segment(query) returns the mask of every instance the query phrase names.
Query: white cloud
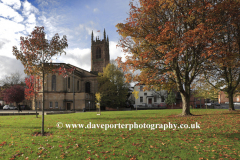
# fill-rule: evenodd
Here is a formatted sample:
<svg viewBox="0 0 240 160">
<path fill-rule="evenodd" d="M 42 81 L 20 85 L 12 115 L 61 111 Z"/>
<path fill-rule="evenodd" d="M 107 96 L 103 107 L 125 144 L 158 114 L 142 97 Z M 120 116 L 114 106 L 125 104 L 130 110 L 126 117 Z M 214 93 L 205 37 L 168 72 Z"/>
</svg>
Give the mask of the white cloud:
<svg viewBox="0 0 240 160">
<path fill-rule="evenodd" d="M 57 30 L 54 24 L 55 24 L 55 20 L 53 16 L 48 18 L 45 17 L 45 16 L 42 16 L 38 17 L 38 20 L 42 21 L 43 23 L 44 28 L 48 30 L 49 32 L 49 37 L 52 37 L 55 33 L 56 29 Z"/>
<path fill-rule="evenodd" d="M 92 11 L 97 12 L 98 10 L 98 8 L 94 8 L 94 10 Z"/>
<path fill-rule="evenodd" d="M 6 76 L 11 74 L 12 73 L 16 73 L 18 71 L 23 75 L 25 76 L 24 71 L 23 73 L 24 69 L 24 68 L 20 61 L 15 59 L 16 58 L 10 58 L 5 56 L 1 56 L 0 54 L 0 79 L 2 79 Z"/>
<path fill-rule="evenodd" d="M 3 38 L 1 39 L 0 40 L 0 49 L 2 49 L 4 45 L 10 42 L 9 40 Z"/>
<path fill-rule="evenodd" d="M 78 34 L 79 31 L 80 33 L 83 32 L 81 33 L 86 32 L 87 32 L 88 35 L 85 36 L 85 38 L 87 38 L 89 34 L 90 35 L 92 34 L 92 30 L 94 34 L 94 38 L 96 36 L 100 36 L 100 32 L 97 32 L 97 29 L 95 29 L 91 26 L 94 26 L 95 23 L 91 21 L 89 22 L 91 27 L 87 26 L 89 25 L 79 24 L 79 25 L 76 29 Z"/>
<path fill-rule="evenodd" d="M 56 59 L 53 59 L 53 62 L 64 63 L 69 63 L 78 67 L 84 69 L 88 71 L 90 71 L 91 67 L 91 49 L 89 48 L 82 49 L 78 48 L 73 48 L 75 49 L 66 49 L 67 54 L 65 55 L 59 56 L 56 61 Z M 123 52 L 121 52 L 121 48 L 116 48 L 117 43 L 113 41 L 110 41 L 109 44 L 110 60 L 114 59 L 114 60 L 118 57 L 122 57 L 122 61 L 124 62 L 126 61 L 125 56 Z"/>
<path fill-rule="evenodd" d="M 67 27 L 62 26 L 63 21 L 65 21 L 66 17 L 63 15 L 50 14 L 45 16 L 46 15 L 39 16 L 37 20 L 38 20 L 38 24 L 42 24 L 40 25 L 44 26 L 44 31 L 48 33 L 49 38 L 53 37 L 56 33 L 59 33 L 60 38 L 62 33 L 62 35 L 67 35 L 68 39 L 73 37 L 76 33 L 72 34 L 69 34 L 73 32 L 73 30 Z"/>
<path fill-rule="evenodd" d="M 90 24 L 92 25 L 96 25 L 93 21 L 89 21 Z"/>
<path fill-rule="evenodd" d="M 39 13 L 39 10 L 26 0 L 23 2 L 22 1 L 23 7 L 23 12 L 22 10 L 23 15 L 27 17 L 32 13 Z"/>
<path fill-rule="evenodd" d="M 12 6 L 14 9 L 19 10 L 21 6 L 21 4 L 20 0 L 1 0 L 2 2 L 3 3 L 7 5 Z M 0 8 L 2 9 L 1 6 Z"/>
<path fill-rule="evenodd" d="M 29 18 L 25 21 L 28 23 L 32 23 L 31 24 L 33 23 L 36 24 L 36 19 L 35 14 L 31 13 L 28 17 Z"/>
<path fill-rule="evenodd" d="M 36 25 L 34 24 L 26 24 L 25 26 L 25 30 L 28 31 L 26 32 L 30 34 L 35 28 Z"/>
<path fill-rule="evenodd" d="M 23 18 L 20 14 L 10 7 L 2 3 L 0 3 L 0 9 L 1 7 L 0 12 L 0 16 L 5 17 L 3 18 L 11 19 L 16 22 L 22 22 L 23 20 Z"/>
<path fill-rule="evenodd" d="M 84 25 L 80 24 L 79 25 L 79 29 L 82 30 L 84 29 Z"/>
<path fill-rule="evenodd" d="M 85 7 L 89 9 L 90 8 L 87 4 Z"/>
<path fill-rule="evenodd" d="M 21 32 L 24 31 L 24 25 L 19 23 L 17 23 L 13 21 L 6 19 L 0 18 L 0 32 L 1 30 L 0 35 L 1 38 L 12 39 L 16 37 L 15 33 Z"/>
<path fill-rule="evenodd" d="M 57 60 L 55 59 L 53 59 L 53 62 L 65 63 L 69 63 L 85 70 L 90 71 L 91 63 L 91 49 L 89 48 L 83 49 L 77 48 L 73 48 L 75 49 L 66 49 L 67 54 L 66 55 L 62 55 L 57 58 Z"/>
<path fill-rule="evenodd" d="M 39 5 L 41 7 L 49 7 L 51 5 L 55 6 L 59 3 L 55 0 L 36 0 L 36 1 Z"/>
<path fill-rule="evenodd" d="M 85 27 L 86 30 L 89 36 L 90 35 L 92 34 L 92 28 L 88 27 Z"/>
<path fill-rule="evenodd" d="M 110 41 L 109 44 L 110 60 L 112 59 L 116 60 L 114 59 L 117 59 L 117 57 L 122 57 L 122 61 L 125 62 L 126 60 L 125 56 L 126 56 L 124 52 L 122 52 L 122 48 L 118 47 L 116 47 L 117 43 L 113 41 Z"/>
</svg>

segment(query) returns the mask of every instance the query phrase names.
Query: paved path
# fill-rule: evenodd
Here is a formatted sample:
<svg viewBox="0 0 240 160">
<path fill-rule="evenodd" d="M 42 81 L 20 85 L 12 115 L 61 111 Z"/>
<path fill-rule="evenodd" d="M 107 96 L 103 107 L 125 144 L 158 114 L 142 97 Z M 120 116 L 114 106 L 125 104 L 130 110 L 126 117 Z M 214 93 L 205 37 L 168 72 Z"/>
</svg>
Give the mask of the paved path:
<svg viewBox="0 0 240 160">
<path fill-rule="evenodd" d="M 229 109 L 229 104 L 222 104 L 219 106 L 214 106 L 215 109 Z M 240 109 L 240 105 L 234 105 L 235 110 L 236 109 Z"/>
<path fill-rule="evenodd" d="M 215 109 L 228 109 L 229 107 L 229 105 L 227 104 L 222 104 L 219 106 L 214 106 Z M 17 113 L 18 113 L 18 110 L 0 110 L 0 113 L 14 113 L 12 112 Z M 36 113 L 36 111 L 34 110 L 21 110 L 23 111 L 19 113 L 29 113 L 27 112 L 32 113 Z M 240 105 L 234 105 L 235 109 L 240 109 Z M 80 111 L 76 111 L 76 113 L 85 113 L 81 111 Z M 43 113 L 41 111 L 37 111 L 39 114 L 40 115 Z M 48 112 L 52 112 L 50 111 L 44 111 L 48 113 Z M 95 111 L 89 111 L 92 112 L 97 112 Z M 87 112 L 89 112 L 88 110 Z"/>
<path fill-rule="evenodd" d="M 18 110 L 0 110 L 0 113 L 36 113 L 36 111 L 32 110 L 22 110 L 22 112 L 18 112 Z M 38 114 L 39 112 L 39 115 L 42 115 L 42 112 L 41 111 L 37 111 Z M 45 113 L 49 113 L 53 111 L 44 111 Z M 77 113 L 81 112 L 79 111 L 75 112 Z"/>
</svg>

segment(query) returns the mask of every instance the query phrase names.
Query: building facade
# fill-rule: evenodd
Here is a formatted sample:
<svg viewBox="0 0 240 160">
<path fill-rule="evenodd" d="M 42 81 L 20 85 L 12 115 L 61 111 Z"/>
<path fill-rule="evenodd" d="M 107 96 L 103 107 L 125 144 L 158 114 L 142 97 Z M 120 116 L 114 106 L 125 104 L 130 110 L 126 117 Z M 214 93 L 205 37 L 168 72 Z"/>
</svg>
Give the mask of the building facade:
<svg viewBox="0 0 240 160">
<path fill-rule="evenodd" d="M 222 91 L 220 91 L 218 97 L 218 103 L 221 104 L 228 104 L 229 103 L 229 99 L 226 94 Z M 236 103 L 240 103 L 240 95 L 235 95 L 233 98 L 233 102 Z"/>
<path fill-rule="evenodd" d="M 166 101 L 167 95 L 167 91 L 163 90 L 160 91 L 150 90 L 143 91 L 144 85 L 140 85 L 140 86 L 135 85 L 134 88 L 135 91 L 139 91 L 138 97 L 140 98 L 136 99 L 135 100 L 135 108 L 136 106 L 139 107 L 161 107 L 165 108 L 166 106 L 165 99 Z"/>
<path fill-rule="evenodd" d="M 91 37 L 91 70 L 90 72 L 72 65 L 63 63 L 52 63 L 55 65 L 64 65 L 65 68 L 71 68 L 75 67 L 74 73 L 65 78 L 61 75 L 55 74 L 46 74 L 44 82 L 44 110 L 81 110 L 84 108 L 87 110 L 91 110 L 95 109 L 95 94 L 97 91 L 97 87 L 98 85 L 97 80 L 98 72 L 103 72 L 103 68 L 109 63 L 109 43 L 108 36 L 106 39 L 106 33 L 104 28 L 104 39 L 100 40 L 96 36 L 96 41 L 92 40 L 94 39 L 93 31 Z M 42 92 L 40 89 L 38 96 L 33 101 L 32 109 L 36 110 L 35 107 L 40 110 L 42 109 Z"/>
</svg>

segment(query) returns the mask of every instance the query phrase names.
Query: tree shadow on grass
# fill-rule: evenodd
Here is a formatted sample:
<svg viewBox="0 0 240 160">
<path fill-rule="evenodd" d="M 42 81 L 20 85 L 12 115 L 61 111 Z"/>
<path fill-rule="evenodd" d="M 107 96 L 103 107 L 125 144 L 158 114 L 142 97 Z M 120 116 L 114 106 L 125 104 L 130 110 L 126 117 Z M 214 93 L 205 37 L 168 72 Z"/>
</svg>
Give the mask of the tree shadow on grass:
<svg viewBox="0 0 240 160">
<path fill-rule="evenodd" d="M 177 114 L 173 114 L 165 117 L 168 118 L 178 118 L 191 117 L 199 117 L 204 115 L 193 115 L 195 114 L 183 116 L 181 114 L 179 115 L 180 114 L 175 115 Z"/>
<path fill-rule="evenodd" d="M 234 110 L 236 111 L 231 111 L 223 113 L 220 114 L 233 114 L 240 115 L 240 111 L 238 111 Z"/>
<path fill-rule="evenodd" d="M 27 126 L 27 123 L 26 125 L 20 126 L 1 126 L 1 128 L 12 128 L 16 129 L 20 128 L 23 129 L 21 128 L 32 129 L 37 129 L 41 128 L 41 126 L 39 127 L 35 127 Z"/>
<path fill-rule="evenodd" d="M 127 119 L 125 120 L 136 119 L 158 119 L 163 118 L 166 116 L 162 117 L 163 116 L 157 117 L 142 117 L 138 116 L 140 117 L 115 117 L 111 118 L 107 117 L 98 117 L 94 118 L 80 119 L 83 120 L 93 120 L 91 119 L 96 120 L 122 120 Z"/>
<path fill-rule="evenodd" d="M 232 133 L 228 133 L 220 134 L 216 134 L 218 135 L 222 137 L 224 138 L 222 139 L 226 138 L 231 139 L 235 141 L 239 141 L 240 139 L 240 130 L 236 131 L 238 132 Z"/>
<path fill-rule="evenodd" d="M 201 115 L 222 115 L 227 114 L 238 115 L 239 116 L 240 115 L 240 111 L 228 111 L 226 112 L 213 114 L 212 113 L 210 114 L 204 114 L 204 113 Z"/>
</svg>

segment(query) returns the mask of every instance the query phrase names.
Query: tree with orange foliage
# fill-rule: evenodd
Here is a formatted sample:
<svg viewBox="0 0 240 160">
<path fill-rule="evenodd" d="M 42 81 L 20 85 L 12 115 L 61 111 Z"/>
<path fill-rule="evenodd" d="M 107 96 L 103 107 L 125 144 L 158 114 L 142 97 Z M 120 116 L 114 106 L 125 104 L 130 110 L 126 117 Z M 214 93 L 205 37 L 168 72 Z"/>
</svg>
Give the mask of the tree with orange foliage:
<svg viewBox="0 0 240 160">
<path fill-rule="evenodd" d="M 31 75 L 32 76 L 30 76 L 26 78 L 25 77 L 25 81 L 26 87 L 24 92 L 25 96 L 25 99 L 28 100 L 32 101 L 34 98 L 35 104 L 34 102 L 35 106 L 36 114 L 36 118 L 38 117 L 37 114 L 37 108 L 36 101 L 36 97 L 40 96 L 39 95 L 38 93 L 41 88 L 41 87 L 38 82 L 39 82 L 39 78 L 40 78 L 39 76 L 35 77 Z"/>
<path fill-rule="evenodd" d="M 51 58 L 56 55 L 64 53 L 66 54 L 64 50 L 67 46 L 68 48 L 67 39 L 65 35 L 60 41 L 60 38 L 58 34 L 55 34 L 51 41 L 45 39 L 45 36 L 44 27 L 35 27 L 35 28 L 29 36 L 30 37 L 20 37 L 21 42 L 20 44 L 21 48 L 20 52 L 15 45 L 14 47 L 13 45 L 13 55 L 15 55 L 17 59 L 21 61 L 25 68 L 24 72 L 28 75 L 40 76 L 41 93 L 42 97 L 42 127 L 41 131 L 42 137 L 44 134 L 44 93 L 45 89 L 44 88 L 45 78 L 46 74 L 56 72 L 60 74 L 64 74 L 63 76 L 66 77 L 65 74 L 66 70 L 63 65 L 61 68 L 59 65 L 54 64 L 50 63 L 52 62 Z M 73 71 L 74 69 L 70 70 Z"/>
<path fill-rule="evenodd" d="M 214 36 L 212 39 L 212 49 L 214 52 L 212 56 L 205 65 L 205 70 L 204 74 L 207 81 L 211 85 L 218 90 L 224 91 L 228 95 L 229 101 L 229 110 L 235 110 L 233 102 L 233 98 L 236 93 L 237 95 L 238 88 L 240 87 L 239 82 L 240 84 L 240 20 L 239 22 L 240 16 L 240 1 L 230 0 L 225 1 L 221 0 L 222 3 L 217 4 L 212 12 L 209 16 L 209 25 L 211 25 L 215 32 Z"/>
<path fill-rule="evenodd" d="M 179 0 L 139 0 L 141 6 L 137 7 L 131 1 L 130 15 L 125 24 L 120 23 L 115 26 L 118 28 L 117 32 L 122 36 L 118 46 L 122 47 L 124 52 L 129 53 L 131 55 L 126 57 L 126 62 L 122 62 L 120 57 L 117 59 L 120 66 L 126 70 L 131 69 L 134 71 L 138 69 L 141 70 L 141 74 L 135 76 L 128 74 L 126 77 L 128 81 L 132 80 L 140 82 L 139 84 L 153 85 L 158 86 L 169 86 L 168 89 L 174 86 L 176 86 L 178 92 L 180 92 L 183 104 L 181 116 L 191 115 L 190 110 L 190 91 L 192 83 L 197 76 L 203 71 L 203 66 L 205 61 L 210 58 L 212 54 L 210 46 L 214 30 L 206 24 L 209 12 L 212 10 L 215 3 L 209 0 L 205 1 Z"/>
</svg>

